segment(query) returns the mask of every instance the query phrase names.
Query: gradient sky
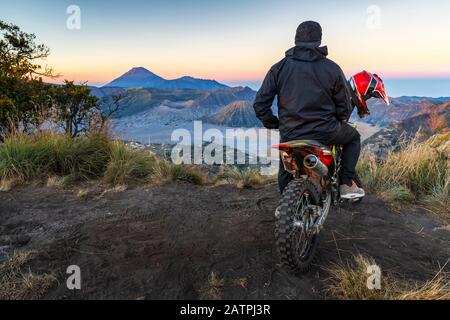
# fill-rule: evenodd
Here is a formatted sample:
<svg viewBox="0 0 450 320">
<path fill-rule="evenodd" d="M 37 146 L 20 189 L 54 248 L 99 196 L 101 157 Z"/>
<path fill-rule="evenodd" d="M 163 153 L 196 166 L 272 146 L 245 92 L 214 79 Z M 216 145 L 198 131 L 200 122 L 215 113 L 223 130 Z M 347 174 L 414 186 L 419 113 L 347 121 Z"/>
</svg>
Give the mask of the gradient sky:
<svg viewBox="0 0 450 320">
<path fill-rule="evenodd" d="M 204 78 L 212 78 L 225 82 L 257 81 L 263 78 L 269 67 L 283 57 L 286 50 L 292 46 L 296 27 L 301 22 L 308 19 L 320 21 L 324 30 L 324 44 L 328 45 L 331 59 L 337 61 L 348 75 L 364 69 L 378 73 L 386 78 L 450 78 L 450 0 L 378 0 L 364 1 L 238 0 L 184 0 L 117 1 L 95 0 L 0 0 L 0 19 L 17 24 L 26 31 L 35 33 L 39 41 L 51 48 L 51 55 L 45 63 L 52 67 L 65 78 L 80 81 L 88 81 L 92 84 L 104 84 L 135 66 L 143 66 L 160 75 L 169 79 L 187 75 Z M 75 4 L 81 8 L 81 30 L 70 31 L 66 28 L 67 6 Z M 371 5 L 377 5 L 381 10 L 381 23 L 379 29 L 368 28 L 367 23 L 369 16 L 366 9 Z"/>
</svg>

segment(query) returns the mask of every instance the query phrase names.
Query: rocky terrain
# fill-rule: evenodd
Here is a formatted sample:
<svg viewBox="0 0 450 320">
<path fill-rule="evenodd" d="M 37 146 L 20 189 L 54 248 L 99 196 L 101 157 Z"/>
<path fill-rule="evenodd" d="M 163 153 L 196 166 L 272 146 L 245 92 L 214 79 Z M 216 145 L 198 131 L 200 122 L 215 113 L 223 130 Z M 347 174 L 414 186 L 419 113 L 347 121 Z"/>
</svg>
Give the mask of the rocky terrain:
<svg viewBox="0 0 450 320">
<path fill-rule="evenodd" d="M 436 103 L 426 108 L 420 108 L 413 116 L 406 119 L 394 122 L 386 126 L 366 140 L 364 142 L 365 149 L 379 157 L 383 158 L 387 156 L 388 152 L 393 151 L 397 151 L 401 148 L 402 144 L 408 144 L 412 139 L 417 138 L 419 142 L 425 140 L 435 134 L 448 131 L 450 120 L 450 102 Z"/>
<path fill-rule="evenodd" d="M 207 123 L 215 124 L 220 126 L 233 127 L 242 127 L 247 128 L 258 127 L 262 127 L 261 121 L 257 118 L 251 102 L 249 101 L 236 101 L 226 106 L 216 113 L 212 115 L 203 118 L 201 119 Z"/>
<path fill-rule="evenodd" d="M 136 140 L 146 143 L 171 143 L 170 137 L 173 131 L 178 128 L 183 128 L 191 131 L 192 121 L 199 120 L 204 121 L 204 129 L 216 127 L 220 130 L 230 127 L 261 127 L 261 123 L 255 116 L 252 105 L 256 92 L 247 87 L 230 88 L 225 86 L 213 87 L 202 87 L 202 83 L 194 82 L 197 86 L 192 90 L 180 89 L 176 86 L 160 85 L 166 80 L 142 68 L 134 68 L 117 80 L 102 88 L 91 88 L 93 94 L 100 98 L 121 94 L 125 96 L 120 109 L 113 121 L 117 134 L 127 140 Z M 366 150 L 380 157 L 384 157 L 391 151 L 399 150 L 402 143 L 407 143 L 419 133 L 424 139 L 448 129 L 450 121 L 449 102 L 450 98 L 406 97 L 391 98 L 391 106 L 386 106 L 381 100 L 375 99 L 369 100 L 370 116 L 360 120 L 355 113 L 351 120 L 357 123 L 363 137 Z M 275 100 L 273 109 L 276 115 L 277 108 Z"/>
<path fill-rule="evenodd" d="M 234 101 L 253 101 L 255 97 L 256 93 L 249 88 L 245 87 L 225 88 L 212 91 L 194 90 L 170 90 L 135 88 L 99 88 L 91 87 L 91 93 L 100 98 L 115 95 L 125 95 L 119 111 L 114 118 L 119 119 L 127 117 L 145 118 L 149 121 L 160 121 L 164 122 L 185 121 L 190 121 L 199 119 L 204 116 L 213 114 Z"/>
<path fill-rule="evenodd" d="M 396 98 L 390 98 L 390 105 L 386 106 L 384 102 L 378 99 L 372 99 L 368 101 L 368 106 L 371 113 L 368 117 L 364 118 L 363 121 L 380 126 L 386 126 L 392 123 L 408 119 L 424 112 L 429 112 L 434 106 L 450 100 L 450 98 L 440 98 L 418 97 L 400 97 Z"/>
</svg>

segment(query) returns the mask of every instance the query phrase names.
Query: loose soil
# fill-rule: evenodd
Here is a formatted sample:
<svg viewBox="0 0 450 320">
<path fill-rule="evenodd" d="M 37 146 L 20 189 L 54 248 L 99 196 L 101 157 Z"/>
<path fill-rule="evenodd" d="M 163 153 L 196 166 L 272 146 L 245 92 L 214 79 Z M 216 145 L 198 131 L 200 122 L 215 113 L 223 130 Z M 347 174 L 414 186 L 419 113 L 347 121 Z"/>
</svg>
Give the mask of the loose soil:
<svg viewBox="0 0 450 320">
<path fill-rule="evenodd" d="M 0 261 L 5 259 L 15 250 L 33 250 L 37 252 L 28 268 L 35 273 L 52 273 L 60 282 L 43 298 L 50 299 L 320 299 L 328 298 L 323 284 L 328 276 L 325 269 L 334 263 L 344 262 L 359 253 L 373 257 L 384 272 L 394 273 L 413 281 L 430 280 L 450 256 L 450 233 L 444 224 L 422 209 L 412 206 L 394 209 L 370 195 L 360 204 L 333 208 L 322 234 L 317 260 L 312 271 L 308 275 L 296 276 L 287 272 L 280 266 L 274 238 L 274 212 L 279 198 L 275 185 L 243 190 L 230 186 L 204 187 L 176 183 L 164 186 L 106 193 L 93 189 L 81 197 L 77 196 L 79 190 L 59 190 L 43 187 L 29 186 L 17 188 L 7 193 L 0 193 Z M 71 265 L 79 265 L 82 273 L 82 290 L 73 292 L 66 289 L 66 268 Z M 210 282 L 212 273 L 219 284 Z"/>
</svg>

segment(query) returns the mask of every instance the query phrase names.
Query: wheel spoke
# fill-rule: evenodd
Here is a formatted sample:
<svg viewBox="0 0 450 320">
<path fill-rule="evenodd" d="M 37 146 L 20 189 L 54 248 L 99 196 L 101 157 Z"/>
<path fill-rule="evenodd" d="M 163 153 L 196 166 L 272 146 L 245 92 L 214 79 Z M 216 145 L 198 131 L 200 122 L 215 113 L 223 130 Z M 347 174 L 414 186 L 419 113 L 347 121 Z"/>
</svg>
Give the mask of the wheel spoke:
<svg viewBox="0 0 450 320">
<path fill-rule="evenodd" d="M 303 193 L 299 201 L 297 208 L 295 212 L 294 219 L 302 222 L 302 228 L 293 228 L 294 237 L 295 241 L 295 250 L 300 258 L 303 258 L 308 252 L 312 238 L 312 235 L 309 229 L 312 225 L 309 216 L 308 212 L 310 204 L 309 193 Z"/>
</svg>

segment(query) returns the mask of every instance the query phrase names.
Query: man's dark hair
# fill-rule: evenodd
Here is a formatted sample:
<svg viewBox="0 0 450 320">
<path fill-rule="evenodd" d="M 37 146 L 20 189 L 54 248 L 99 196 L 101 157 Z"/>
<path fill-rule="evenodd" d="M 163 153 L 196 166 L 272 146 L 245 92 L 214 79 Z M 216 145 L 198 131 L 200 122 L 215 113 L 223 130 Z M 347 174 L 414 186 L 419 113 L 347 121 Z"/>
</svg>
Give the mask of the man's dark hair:
<svg viewBox="0 0 450 320">
<path fill-rule="evenodd" d="M 297 29 L 296 37 L 295 41 L 296 45 L 302 43 L 310 43 L 321 42 L 322 40 L 322 28 L 320 24 L 316 22 L 312 21 L 308 21 L 301 23 Z"/>
</svg>

